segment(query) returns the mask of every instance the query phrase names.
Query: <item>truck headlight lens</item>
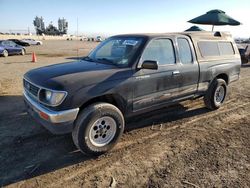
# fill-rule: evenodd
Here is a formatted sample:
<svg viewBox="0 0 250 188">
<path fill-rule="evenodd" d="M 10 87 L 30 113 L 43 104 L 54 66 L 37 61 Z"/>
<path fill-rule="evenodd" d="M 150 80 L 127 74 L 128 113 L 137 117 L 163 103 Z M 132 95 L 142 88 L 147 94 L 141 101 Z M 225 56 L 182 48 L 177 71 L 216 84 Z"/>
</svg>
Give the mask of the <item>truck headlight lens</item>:
<svg viewBox="0 0 250 188">
<path fill-rule="evenodd" d="M 50 106 L 56 106 L 62 103 L 65 98 L 67 94 L 67 92 L 63 91 L 59 91 L 49 90 L 43 89 L 40 93 L 39 100 L 44 103 Z"/>
</svg>

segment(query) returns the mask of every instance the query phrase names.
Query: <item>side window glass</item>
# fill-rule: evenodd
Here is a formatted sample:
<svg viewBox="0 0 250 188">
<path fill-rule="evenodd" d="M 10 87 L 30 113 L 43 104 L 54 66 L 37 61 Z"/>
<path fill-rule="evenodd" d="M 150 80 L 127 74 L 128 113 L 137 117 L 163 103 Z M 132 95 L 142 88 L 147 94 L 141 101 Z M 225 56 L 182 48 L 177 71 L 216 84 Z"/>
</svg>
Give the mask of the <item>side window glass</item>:
<svg viewBox="0 0 250 188">
<path fill-rule="evenodd" d="M 152 41 L 146 46 L 141 59 L 142 62 L 146 60 L 148 60 L 157 61 L 159 65 L 174 64 L 175 62 L 175 55 L 172 41 L 169 39 L 156 39 Z"/>
<path fill-rule="evenodd" d="M 201 54 L 203 57 L 214 56 L 219 56 L 220 54 L 217 42 L 211 41 L 202 41 L 198 42 L 198 44 Z"/>
<path fill-rule="evenodd" d="M 9 41 L 9 46 L 14 47 L 15 45 L 15 43 L 11 41 Z"/>
<path fill-rule="evenodd" d="M 188 40 L 184 38 L 178 38 L 177 41 L 179 50 L 179 54 L 180 60 L 182 64 L 189 64 L 193 62 L 192 54 L 190 46 Z"/>
<path fill-rule="evenodd" d="M 221 56 L 222 55 L 234 55 L 235 53 L 231 42 L 219 42 L 218 44 Z"/>
</svg>

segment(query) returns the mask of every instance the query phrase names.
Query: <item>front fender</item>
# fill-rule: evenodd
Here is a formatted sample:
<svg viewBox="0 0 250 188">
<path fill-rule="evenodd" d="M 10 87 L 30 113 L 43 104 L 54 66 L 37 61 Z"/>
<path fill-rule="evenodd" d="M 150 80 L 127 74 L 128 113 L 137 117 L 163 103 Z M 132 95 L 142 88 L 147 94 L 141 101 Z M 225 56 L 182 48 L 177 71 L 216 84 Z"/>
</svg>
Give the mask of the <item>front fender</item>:
<svg viewBox="0 0 250 188">
<path fill-rule="evenodd" d="M 4 53 L 3 52 L 5 49 L 6 48 L 0 47 L 0 53 Z"/>
</svg>

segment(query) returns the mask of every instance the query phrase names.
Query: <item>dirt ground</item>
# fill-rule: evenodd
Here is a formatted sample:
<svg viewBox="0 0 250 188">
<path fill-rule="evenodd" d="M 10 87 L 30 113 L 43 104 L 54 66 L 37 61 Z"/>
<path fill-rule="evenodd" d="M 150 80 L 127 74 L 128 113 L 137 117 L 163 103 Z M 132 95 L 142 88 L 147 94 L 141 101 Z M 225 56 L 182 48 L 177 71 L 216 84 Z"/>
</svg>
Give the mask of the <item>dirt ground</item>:
<svg viewBox="0 0 250 188">
<path fill-rule="evenodd" d="M 22 94 L 22 77 L 25 72 L 33 68 L 77 59 L 77 56 L 85 56 L 97 43 L 74 41 L 44 41 L 44 46 L 27 47 L 27 56 L 13 56 L 0 59 L 0 186 L 15 187 L 152 187 L 250 187 L 250 67 L 250 63 L 241 67 L 241 79 L 230 86 L 230 92 L 223 107 L 216 111 L 210 111 L 205 108 L 202 99 L 186 102 L 146 114 L 127 121 L 127 129 L 117 146 L 111 152 L 96 158 L 85 157 L 75 148 L 70 135 L 55 136 L 50 133 L 32 119 L 25 111 Z M 38 63 L 30 63 L 32 51 L 37 53 Z"/>
</svg>

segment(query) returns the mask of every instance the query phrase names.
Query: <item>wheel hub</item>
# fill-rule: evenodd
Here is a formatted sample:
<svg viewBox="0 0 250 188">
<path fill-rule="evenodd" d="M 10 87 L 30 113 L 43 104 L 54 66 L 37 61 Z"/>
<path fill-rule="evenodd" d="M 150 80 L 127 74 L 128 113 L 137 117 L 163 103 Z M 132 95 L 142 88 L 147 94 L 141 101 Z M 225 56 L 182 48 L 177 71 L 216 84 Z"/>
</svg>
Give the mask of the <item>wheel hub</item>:
<svg viewBox="0 0 250 188">
<path fill-rule="evenodd" d="M 5 58 L 8 54 L 8 53 L 5 49 L 3 53 L 4 55 Z"/>
<path fill-rule="evenodd" d="M 225 95 L 225 88 L 222 86 L 220 86 L 216 89 L 215 94 L 215 102 L 219 104 L 223 102 Z"/>
<path fill-rule="evenodd" d="M 95 146 L 101 147 L 106 145 L 114 138 L 116 131 L 116 124 L 115 120 L 111 117 L 107 116 L 105 116 L 100 118 L 95 122 L 93 123 L 90 129 L 89 136 L 91 143 Z"/>
</svg>

